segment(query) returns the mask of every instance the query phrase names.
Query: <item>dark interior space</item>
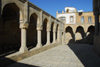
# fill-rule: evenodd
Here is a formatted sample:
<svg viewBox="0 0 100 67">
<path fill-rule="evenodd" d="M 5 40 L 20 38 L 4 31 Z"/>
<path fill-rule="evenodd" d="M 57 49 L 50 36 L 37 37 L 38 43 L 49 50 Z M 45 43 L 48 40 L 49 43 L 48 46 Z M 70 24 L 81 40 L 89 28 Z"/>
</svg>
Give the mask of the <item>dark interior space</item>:
<svg viewBox="0 0 100 67">
<path fill-rule="evenodd" d="M 0 23 L 0 56 L 2 56 L 10 54 L 10 53 L 18 51 L 20 47 L 20 43 L 21 39 L 20 40 L 21 35 L 19 34 L 21 34 L 19 26 L 19 20 L 20 12 L 19 14 L 20 11 L 18 7 L 17 7 L 15 3 L 11 3 L 4 6 L 6 7 L 3 8 L 2 21 Z"/>
<path fill-rule="evenodd" d="M 48 20 L 46 18 L 43 22 L 43 26 L 42 35 L 42 45 L 45 45 L 47 41 L 47 24 Z"/>
<path fill-rule="evenodd" d="M 50 37 L 50 43 L 54 42 L 53 41 L 53 33 L 54 21 L 51 25 Z"/>
<path fill-rule="evenodd" d="M 38 16 L 34 13 L 30 16 L 30 21 L 29 26 L 27 30 L 27 47 L 30 49 L 36 47 L 37 41 L 37 28 L 36 30 L 37 26 L 37 20 Z"/>
<path fill-rule="evenodd" d="M 59 25 L 57 23 L 56 30 L 56 39 L 57 41 L 58 29 Z"/>
</svg>

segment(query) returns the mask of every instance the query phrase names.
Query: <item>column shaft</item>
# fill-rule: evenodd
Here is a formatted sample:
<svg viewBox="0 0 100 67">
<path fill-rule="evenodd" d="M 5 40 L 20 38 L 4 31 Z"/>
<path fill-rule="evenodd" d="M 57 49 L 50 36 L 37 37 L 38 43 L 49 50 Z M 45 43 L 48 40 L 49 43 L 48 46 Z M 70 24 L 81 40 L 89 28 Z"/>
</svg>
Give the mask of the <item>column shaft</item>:
<svg viewBox="0 0 100 67">
<path fill-rule="evenodd" d="M 46 45 L 50 45 L 50 31 L 47 31 L 47 41 Z"/>
<path fill-rule="evenodd" d="M 56 32 L 53 32 L 53 43 L 57 42 L 56 41 Z"/>
<path fill-rule="evenodd" d="M 37 33 L 38 34 L 37 38 L 38 44 L 37 42 L 37 47 L 41 47 L 42 46 L 41 41 L 41 30 L 38 30 Z"/>
<path fill-rule="evenodd" d="M 22 52 L 23 53 L 28 51 L 28 50 L 26 46 L 26 29 L 23 29 L 22 27 L 21 32 L 21 45 L 20 52 Z"/>
</svg>

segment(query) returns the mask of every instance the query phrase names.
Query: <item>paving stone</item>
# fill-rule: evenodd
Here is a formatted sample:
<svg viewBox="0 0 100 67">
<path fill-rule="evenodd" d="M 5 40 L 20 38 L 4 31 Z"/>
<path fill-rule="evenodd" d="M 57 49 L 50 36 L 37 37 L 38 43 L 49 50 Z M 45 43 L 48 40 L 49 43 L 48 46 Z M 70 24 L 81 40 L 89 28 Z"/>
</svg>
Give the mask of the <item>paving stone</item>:
<svg viewBox="0 0 100 67">
<path fill-rule="evenodd" d="M 94 52 L 92 48 L 92 46 L 83 44 L 84 45 L 75 44 L 77 45 L 69 45 L 71 46 L 65 45 L 58 46 L 54 48 L 53 48 L 38 54 L 25 59 L 20 61 L 17 63 L 11 65 L 8 67 L 33 67 L 31 66 L 36 67 L 91 67 L 95 66 L 100 67 L 100 59 Z"/>
</svg>

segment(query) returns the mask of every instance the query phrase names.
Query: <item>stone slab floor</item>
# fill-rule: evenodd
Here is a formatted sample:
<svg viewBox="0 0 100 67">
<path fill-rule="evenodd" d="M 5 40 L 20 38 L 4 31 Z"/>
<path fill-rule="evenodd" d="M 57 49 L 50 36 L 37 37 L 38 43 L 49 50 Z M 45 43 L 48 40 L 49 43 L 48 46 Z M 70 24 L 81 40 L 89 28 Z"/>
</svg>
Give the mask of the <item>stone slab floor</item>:
<svg viewBox="0 0 100 67">
<path fill-rule="evenodd" d="M 61 45 L 56 47 L 43 52 L 38 54 L 25 59 L 13 64 L 7 67 L 100 67 L 100 57 L 96 55 L 94 51 L 93 50 L 92 46 L 84 44 L 75 44 L 73 45 L 68 45 L 70 46 L 66 45 Z"/>
</svg>

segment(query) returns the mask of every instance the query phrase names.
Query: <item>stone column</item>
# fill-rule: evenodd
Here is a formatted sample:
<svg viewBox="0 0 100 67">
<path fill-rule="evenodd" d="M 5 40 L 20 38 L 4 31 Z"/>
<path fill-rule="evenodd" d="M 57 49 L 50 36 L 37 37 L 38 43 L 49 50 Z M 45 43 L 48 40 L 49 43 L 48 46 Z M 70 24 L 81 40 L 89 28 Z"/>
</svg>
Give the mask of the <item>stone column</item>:
<svg viewBox="0 0 100 67">
<path fill-rule="evenodd" d="M 50 31 L 47 31 L 47 41 L 46 45 L 50 45 Z"/>
<path fill-rule="evenodd" d="M 56 31 L 53 31 L 53 43 L 56 43 Z"/>
<path fill-rule="evenodd" d="M 60 39 L 61 35 L 60 37 L 60 31 L 58 29 L 57 38 L 57 43 L 60 43 L 61 37 Z"/>
<path fill-rule="evenodd" d="M 28 52 L 28 50 L 26 46 L 26 29 L 25 28 L 21 28 L 21 47 L 19 51 L 19 52 L 23 53 Z"/>
<path fill-rule="evenodd" d="M 65 32 L 63 32 L 62 39 L 62 44 L 65 44 Z"/>
<path fill-rule="evenodd" d="M 38 42 L 36 47 L 38 48 L 42 47 L 41 40 L 41 30 L 37 30 L 37 36 L 38 34 L 37 39 Z"/>
</svg>

